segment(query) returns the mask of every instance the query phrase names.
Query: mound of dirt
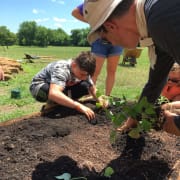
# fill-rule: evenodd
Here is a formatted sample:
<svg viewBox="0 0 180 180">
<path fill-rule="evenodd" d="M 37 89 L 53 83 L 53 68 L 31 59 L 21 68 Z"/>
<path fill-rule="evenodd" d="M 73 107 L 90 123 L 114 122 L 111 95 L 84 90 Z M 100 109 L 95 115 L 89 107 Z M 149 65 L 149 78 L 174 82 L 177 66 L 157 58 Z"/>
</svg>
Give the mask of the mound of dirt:
<svg viewBox="0 0 180 180">
<path fill-rule="evenodd" d="M 23 70 L 20 63 L 12 59 L 7 58 L 3 57 L 0 57 L 0 64 L 4 72 L 4 73 L 5 80 L 8 80 L 12 78 L 14 76 L 12 75 L 18 73 Z"/>
<path fill-rule="evenodd" d="M 96 110 L 95 105 L 90 103 L 86 104 L 94 109 L 96 113 L 96 118 L 97 124 L 93 124 L 89 123 L 85 116 L 73 110 L 62 107 L 58 107 L 52 112 L 45 116 L 29 118 L 6 125 L 1 124 L 0 129 L 0 179 L 5 180 L 56 180 L 55 176 L 58 176 L 64 173 L 70 173 L 73 178 L 83 177 L 89 180 L 103 179 L 122 180 L 154 180 L 171 179 L 176 180 L 179 176 L 180 138 L 160 131 L 154 131 L 144 134 L 138 139 L 132 139 L 126 134 L 118 134 L 115 143 L 111 144 L 109 138 L 112 125 L 109 119 L 107 119 L 103 110 Z M 104 176 L 106 167 L 110 167 L 115 171 L 110 178 Z"/>
</svg>

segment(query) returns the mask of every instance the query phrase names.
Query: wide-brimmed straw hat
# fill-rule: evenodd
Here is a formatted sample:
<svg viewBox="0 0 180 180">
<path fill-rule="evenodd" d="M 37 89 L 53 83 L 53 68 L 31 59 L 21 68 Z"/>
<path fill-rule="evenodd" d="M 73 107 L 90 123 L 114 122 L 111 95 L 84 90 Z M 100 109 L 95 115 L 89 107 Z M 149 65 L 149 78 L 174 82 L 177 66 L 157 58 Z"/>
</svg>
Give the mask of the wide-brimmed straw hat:
<svg viewBox="0 0 180 180">
<path fill-rule="evenodd" d="M 84 17 L 89 24 L 91 28 L 91 30 L 87 37 L 88 41 L 90 44 L 96 40 L 99 36 L 97 32 L 96 31 L 108 18 L 116 7 L 118 7 L 116 6 L 124 0 L 85 0 L 84 3 L 84 9 L 83 11 Z"/>
</svg>

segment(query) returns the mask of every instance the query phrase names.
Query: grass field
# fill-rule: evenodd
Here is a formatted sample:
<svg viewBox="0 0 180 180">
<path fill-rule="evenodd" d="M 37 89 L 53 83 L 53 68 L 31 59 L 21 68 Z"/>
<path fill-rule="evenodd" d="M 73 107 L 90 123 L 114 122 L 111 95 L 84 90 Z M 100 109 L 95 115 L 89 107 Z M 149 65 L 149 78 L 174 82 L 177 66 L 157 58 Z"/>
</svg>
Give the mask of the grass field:
<svg viewBox="0 0 180 180">
<path fill-rule="evenodd" d="M 32 77 L 49 62 L 61 59 L 68 59 L 74 57 L 82 51 L 91 50 L 87 47 L 51 47 L 45 48 L 31 47 L 27 47 L 13 46 L 4 51 L 4 48 L 0 48 L 0 57 L 6 57 L 11 58 L 15 60 L 22 60 L 21 65 L 22 63 L 23 71 L 17 75 L 12 79 L 8 81 L 0 81 L 0 121 L 4 121 L 12 119 L 26 115 L 40 110 L 42 104 L 35 101 L 32 97 L 29 91 L 29 87 Z M 148 73 L 149 64 L 147 54 L 147 49 L 143 49 L 140 58 L 137 59 L 137 64 L 135 67 L 127 66 L 129 65 L 123 66 L 121 65 L 122 59 L 121 55 L 117 70 L 116 81 L 115 85 L 112 92 L 112 96 L 120 97 L 125 96 L 129 99 L 134 99 L 138 97 L 147 79 Z M 106 73 L 106 64 L 104 64 L 101 74 L 98 79 L 97 83 L 97 87 L 102 94 L 104 93 L 104 88 Z M 24 53 L 27 53 L 38 56 L 51 56 L 53 59 L 38 59 L 34 60 L 34 63 L 27 63 L 24 59 Z M 21 95 L 21 99 L 11 99 L 11 90 L 16 88 L 20 89 Z"/>
</svg>

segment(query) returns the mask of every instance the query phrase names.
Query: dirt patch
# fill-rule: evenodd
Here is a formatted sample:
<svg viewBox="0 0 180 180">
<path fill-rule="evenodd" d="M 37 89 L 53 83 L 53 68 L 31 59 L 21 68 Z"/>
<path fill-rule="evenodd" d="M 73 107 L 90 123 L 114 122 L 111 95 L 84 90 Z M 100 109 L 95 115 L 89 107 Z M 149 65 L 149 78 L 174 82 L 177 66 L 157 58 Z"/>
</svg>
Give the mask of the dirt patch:
<svg viewBox="0 0 180 180">
<path fill-rule="evenodd" d="M 116 142 L 111 145 L 109 138 L 110 131 L 112 127 L 110 120 L 106 118 L 104 111 L 100 110 L 95 110 L 96 116 L 97 124 L 93 125 L 88 122 L 84 115 L 80 114 L 73 110 L 62 107 L 58 107 L 55 111 L 44 117 L 27 118 L 23 121 L 19 121 L 10 125 L 0 127 L 0 172 L 2 180 L 55 180 L 55 177 L 64 173 L 70 173 L 72 177 L 85 177 L 89 180 L 103 179 L 122 180 L 127 180 L 131 179 L 140 180 L 159 180 L 171 178 L 176 180 L 178 178 L 179 168 L 178 162 L 180 155 L 180 138 L 160 131 L 154 131 L 144 134 L 138 140 L 132 139 L 125 134 L 118 134 Z M 111 178 L 107 178 L 103 175 L 105 169 L 110 166 L 115 171 Z M 91 104 L 86 104 L 90 106 L 95 109 L 95 105 Z"/>
</svg>

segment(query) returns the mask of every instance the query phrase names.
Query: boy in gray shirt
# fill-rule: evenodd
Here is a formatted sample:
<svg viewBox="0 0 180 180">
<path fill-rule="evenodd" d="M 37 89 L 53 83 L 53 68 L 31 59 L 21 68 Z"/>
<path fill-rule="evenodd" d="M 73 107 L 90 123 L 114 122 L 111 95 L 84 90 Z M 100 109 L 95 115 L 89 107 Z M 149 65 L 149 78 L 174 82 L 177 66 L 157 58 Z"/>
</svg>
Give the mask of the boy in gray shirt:
<svg viewBox="0 0 180 180">
<path fill-rule="evenodd" d="M 30 87 L 30 91 L 32 95 L 36 100 L 41 102 L 52 101 L 58 104 L 71 108 L 75 109 L 80 112 L 85 114 L 89 120 L 94 119 L 95 115 L 93 111 L 88 107 L 84 105 L 77 101 L 81 96 L 91 94 L 95 100 L 99 101 L 96 95 L 96 89 L 91 78 L 96 68 L 96 64 L 94 56 L 89 52 L 82 52 L 75 58 L 67 61 L 63 60 L 55 62 L 49 64 L 33 77 Z M 71 93 L 71 98 L 68 94 L 69 90 Z"/>
</svg>

